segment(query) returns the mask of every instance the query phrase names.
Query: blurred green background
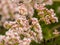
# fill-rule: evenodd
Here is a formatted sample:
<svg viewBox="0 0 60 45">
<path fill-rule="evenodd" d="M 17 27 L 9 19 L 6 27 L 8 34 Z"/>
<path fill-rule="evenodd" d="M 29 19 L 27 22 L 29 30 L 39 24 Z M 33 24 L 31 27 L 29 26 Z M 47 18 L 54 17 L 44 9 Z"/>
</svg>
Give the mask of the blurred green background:
<svg viewBox="0 0 60 45">
<path fill-rule="evenodd" d="M 30 44 L 33 45 L 60 45 L 60 34 L 56 35 L 53 34 L 54 30 L 57 29 L 59 33 L 60 31 L 60 0 L 54 0 L 53 5 L 50 6 L 50 5 L 45 6 L 49 9 L 51 9 L 51 8 L 55 10 L 56 16 L 58 17 L 59 21 L 58 23 L 54 23 L 53 25 L 53 23 L 49 25 L 44 24 L 44 22 L 40 22 L 42 29 L 44 38 L 43 39 L 41 43 L 42 44 L 35 43 L 34 41 Z M 4 35 L 7 30 L 8 29 L 4 29 L 1 25 L 0 28 L 0 34 Z M 36 15 L 36 14 L 35 13 L 35 15 Z"/>
</svg>

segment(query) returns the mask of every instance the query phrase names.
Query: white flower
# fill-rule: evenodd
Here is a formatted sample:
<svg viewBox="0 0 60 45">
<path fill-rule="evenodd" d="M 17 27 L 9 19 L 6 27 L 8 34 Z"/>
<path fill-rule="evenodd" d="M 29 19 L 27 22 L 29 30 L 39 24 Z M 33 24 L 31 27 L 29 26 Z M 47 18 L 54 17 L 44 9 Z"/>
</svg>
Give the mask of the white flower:
<svg viewBox="0 0 60 45">
<path fill-rule="evenodd" d="M 18 8 L 19 13 L 22 15 L 27 15 L 27 9 L 25 5 L 26 4 L 21 4 Z"/>
<path fill-rule="evenodd" d="M 5 38 L 5 36 L 4 35 L 0 35 L 0 43 L 2 43 L 2 42 Z"/>
<path fill-rule="evenodd" d="M 33 0 L 23 0 L 23 2 L 28 4 L 29 3 Z"/>
<path fill-rule="evenodd" d="M 44 3 L 47 5 L 52 5 L 53 4 L 52 0 L 44 0 Z"/>
</svg>

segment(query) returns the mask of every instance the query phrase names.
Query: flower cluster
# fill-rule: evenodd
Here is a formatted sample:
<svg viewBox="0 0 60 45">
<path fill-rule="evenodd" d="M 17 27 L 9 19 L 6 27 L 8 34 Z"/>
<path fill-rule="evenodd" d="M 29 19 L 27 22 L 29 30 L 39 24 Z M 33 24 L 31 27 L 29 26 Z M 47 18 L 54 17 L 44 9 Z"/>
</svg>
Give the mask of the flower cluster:
<svg viewBox="0 0 60 45">
<path fill-rule="evenodd" d="M 49 24 L 53 23 L 58 22 L 58 18 L 56 16 L 56 14 L 55 14 L 53 9 L 48 10 L 45 6 L 44 2 L 43 4 L 38 4 L 40 5 L 36 4 L 35 3 L 35 7 L 34 5 L 35 9 L 37 9 L 38 15 L 40 18 L 39 22 L 40 21 L 44 21 L 46 23 L 44 24 Z"/>
<path fill-rule="evenodd" d="M 50 24 L 51 22 L 56 23 L 54 22 L 58 22 L 58 19 L 55 15 L 54 11 L 51 9 L 49 10 L 44 6 L 48 4 L 51 5 L 52 3 L 52 1 L 50 0 L 0 0 L 0 24 L 5 28 L 9 30 L 4 34 L 6 35 L 0 35 L 0 45 L 30 45 L 31 41 L 33 40 L 38 43 L 40 43 L 42 40 L 43 39 L 42 30 L 38 20 L 36 17 L 33 17 L 35 8 L 38 12 L 38 13 L 37 17 L 38 15 L 42 21 L 43 19 L 43 21 L 47 23 L 45 24 Z"/>
<path fill-rule="evenodd" d="M 29 25 L 30 21 L 25 18 L 25 19 L 21 17 L 21 18 L 16 19 L 15 21 L 5 22 L 4 25 L 5 28 L 9 29 L 5 34 L 5 36 L 1 36 L 3 39 L 0 39 L 1 41 L 0 42 L 5 45 L 12 45 L 16 44 L 21 45 L 29 45 L 33 39 L 35 41 L 38 43 L 41 43 L 39 42 L 43 39 L 42 32 L 40 25 L 38 22 L 37 18 L 33 18 L 29 19 L 31 20 L 31 25 L 30 23 Z M 4 40 L 4 44 L 3 42 Z M 3 38 L 3 37 L 4 37 L 5 38 Z"/>
</svg>

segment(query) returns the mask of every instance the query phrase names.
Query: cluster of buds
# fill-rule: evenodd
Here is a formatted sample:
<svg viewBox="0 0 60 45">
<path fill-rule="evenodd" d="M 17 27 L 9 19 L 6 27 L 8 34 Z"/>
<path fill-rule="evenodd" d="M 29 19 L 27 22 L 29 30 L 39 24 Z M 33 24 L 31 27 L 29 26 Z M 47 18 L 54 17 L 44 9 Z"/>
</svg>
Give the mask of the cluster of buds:
<svg viewBox="0 0 60 45">
<path fill-rule="evenodd" d="M 40 21 L 44 21 L 46 23 L 44 24 L 49 24 L 53 23 L 58 22 L 58 18 L 56 16 L 56 14 L 55 14 L 53 9 L 48 10 L 45 6 L 44 2 L 43 4 L 35 4 L 34 8 L 35 7 L 36 10 L 37 8 L 38 15 L 40 18 L 39 22 Z"/>
<path fill-rule="evenodd" d="M 0 23 L 3 23 L 8 20 L 13 20 L 17 18 L 17 14 L 19 18 L 21 16 L 19 15 L 24 15 L 25 16 L 30 15 L 30 17 L 32 17 L 34 13 L 34 10 L 30 3 L 28 4 L 22 2 L 26 2 L 23 0 L 24 1 L 20 0 L 0 0 L 0 11 L 1 19 Z M 31 0 L 29 0 L 29 1 L 30 1 Z"/>
<path fill-rule="evenodd" d="M 37 42 L 37 43 L 41 43 L 39 42 L 43 39 L 42 32 L 40 25 L 37 19 L 38 18 L 31 18 L 30 21 L 25 18 L 25 19 L 21 17 L 21 18 L 16 19 L 15 21 L 5 22 L 4 25 L 5 28 L 9 30 L 5 33 L 5 35 L 4 36 L 0 36 L 0 38 L 4 38 L 2 39 L 0 39 L 0 44 L 7 45 L 16 45 L 14 44 L 21 45 L 30 45 L 31 41 L 33 40 Z M 31 20 L 31 24 L 29 24 L 30 22 Z M 3 42 L 4 40 L 4 44 Z M 32 28 L 33 28 L 33 29 L 32 30 Z"/>
<path fill-rule="evenodd" d="M 0 45 L 30 45 L 31 41 L 33 40 L 38 43 L 40 43 L 43 38 L 42 31 L 41 27 L 37 18 L 33 17 L 34 13 L 34 9 L 36 9 L 38 11 L 38 15 L 37 16 L 39 15 L 41 18 L 40 19 L 44 21 L 48 24 L 50 24 L 52 22 L 58 22 L 58 20 L 56 16 L 55 18 L 55 14 L 53 10 L 51 9 L 52 10 L 47 10 L 49 9 L 45 8 L 45 5 L 50 4 L 51 6 L 52 3 L 52 1 L 50 0 L 0 0 L 0 15 L 1 19 L 0 20 L 0 24 L 2 24 L 4 28 L 8 29 L 8 31 L 4 34 L 6 35 L 0 35 Z M 51 3 L 51 4 L 49 3 L 50 1 Z"/>
<path fill-rule="evenodd" d="M 11 35 L 11 33 L 8 37 L 8 35 L 5 36 L 1 35 L 0 38 L 0 45 L 29 45 L 31 41 L 29 38 L 23 38 L 25 39 L 21 40 L 17 33 L 13 33 L 12 31 L 9 32 L 14 34 Z"/>
<path fill-rule="evenodd" d="M 22 15 L 23 16 L 29 16 L 30 18 L 33 17 L 34 13 L 34 9 L 42 10 L 43 13 L 43 10 L 42 9 L 46 8 L 44 6 L 48 4 L 49 5 L 53 4 L 52 3 L 52 0 L 35 0 L 37 1 L 31 0 L 26 1 L 28 0 L 0 0 L 0 14 L 1 18 L 0 21 L 0 25 L 3 25 L 4 22 L 8 20 L 14 20 Z M 39 13 L 40 13 L 40 12 L 39 11 Z M 46 11 L 46 13 L 47 13 L 47 12 Z M 53 12 L 52 11 L 52 13 L 53 13 Z"/>
</svg>

